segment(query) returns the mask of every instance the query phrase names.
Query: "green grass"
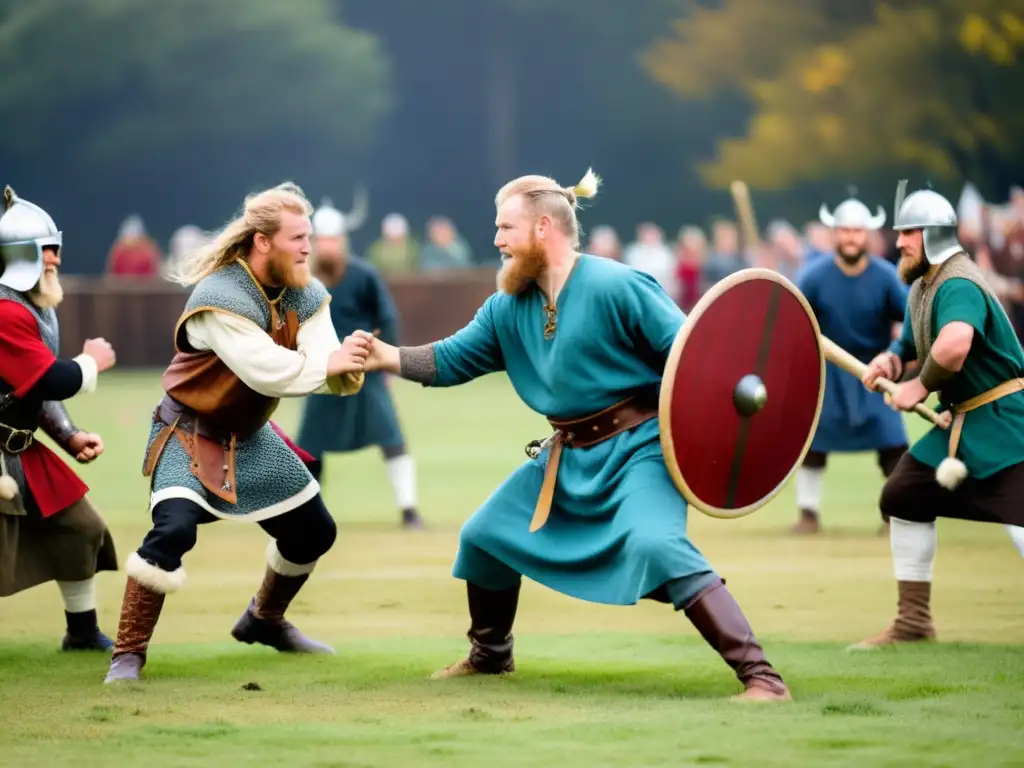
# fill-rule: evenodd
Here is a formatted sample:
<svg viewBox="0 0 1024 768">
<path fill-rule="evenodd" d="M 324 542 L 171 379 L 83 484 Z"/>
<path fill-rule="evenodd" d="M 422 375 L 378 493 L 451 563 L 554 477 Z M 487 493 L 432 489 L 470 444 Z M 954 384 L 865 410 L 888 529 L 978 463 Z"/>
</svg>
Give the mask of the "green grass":
<svg viewBox="0 0 1024 768">
<path fill-rule="evenodd" d="M 222 521 L 201 528 L 199 544 L 185 560 L 190 582 L 167 601 L 141 685 L 101 686 L 107 663 L 103 656 L 59 654 L 62 604 L 52 584 L 0 601 L 0 765 L 205 766 L 235 762 L 255 766 L 792 766 L 995 766 L 1024 765 L 1024 629 L 1020 595 L 1024 566 L 1001 527 L 941 520 L 933 605 L 940 642 L 924 647 L 865 653 L 849 653 L 844 646 L 882 629 L 893 615 L 895 596 L 887 538 L 877 536 L 880 475 L 871 455 L 833 457 L 825 482 L 824 535 L 796 540 L 786 533 L 795 516 L 791 487 L 765 509 L 739 521 L 714 520 L 691 510 L 691 535 L 724 576 L 795 695 L 792 705 L 743 707 L 727 700 L 739 684 L 683 617 L 656 603 L 624 608 L 590 605 L 526 583 L 517 626 L 517 674 L 507 679 L 428 681 L 429 673 L 464 654 L 467 621 L 463 586 L 449 576 L 460 524 L 523 458 L 523 444 L 547 433 L 545 421 L 522 407 L 504 378 L 492 377 L 456 390 L 428 391 L 399 381 L 394 384 L 410 445 L 418 464 L 422 510 L 432 529 L 419 534 L 400 531 L 383 463 L 376 451 L 329 458 L 324 491 L 341 533 L 289 614 L 304 631 L 337 647 L 336 657 L 290 657 L 234 643 L 228 633 L 261 577 L 265 537 L 258 527 Z M 116 537 L 122 563 L 147 530 L 146 483 L 139 470 L 150 415 L 160 393 L 158 377 L 150 372 L 103 377 L 100 392 L 69 407 L 82 426 L 102 432 L 108 451 L 82 473 Z M 124 575 L 100 575 L 101 623 L 115 632 Z M 274 418 L 294 432 L 301 404 L 286 401 Z"/>
</svg>

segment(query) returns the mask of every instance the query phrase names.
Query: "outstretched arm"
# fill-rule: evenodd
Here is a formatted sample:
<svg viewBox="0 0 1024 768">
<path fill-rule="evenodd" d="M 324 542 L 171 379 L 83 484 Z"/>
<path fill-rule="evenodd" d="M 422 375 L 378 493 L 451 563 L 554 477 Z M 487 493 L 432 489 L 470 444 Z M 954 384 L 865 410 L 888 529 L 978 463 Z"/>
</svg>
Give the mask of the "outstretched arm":
<svg viewBox="0 0 1024 768">
<path fill-rule="evenodd" d="M 382 370 L 428 386 L 446 387 L 462 384 L 484 375 L 506 369 L 494 323 L 493 295 L 478 311 L 470 323 L 452 336 L 431 344 L 414 347 L 396 347 L 378 339 L 374 341 L 366 366 L 367 371 Z"/>
<path fill-rule="evenodd" d="M 188 342 L 196 350 L 211 350 L 248 386 L 259 393 L 271 398 L 298 397 L 314 393 L 352 394 L 361 388 L 363 377 L 361 370 L 338 371 L 335 356 L 342 348 L 325 306 L 299 328 L 297 350 L 290 350 L 276 344 L 270 336 L 255 324 L 244 318 L 223 312 L 205 311 L 190 317 L 185 326 Z"/>
</svg>

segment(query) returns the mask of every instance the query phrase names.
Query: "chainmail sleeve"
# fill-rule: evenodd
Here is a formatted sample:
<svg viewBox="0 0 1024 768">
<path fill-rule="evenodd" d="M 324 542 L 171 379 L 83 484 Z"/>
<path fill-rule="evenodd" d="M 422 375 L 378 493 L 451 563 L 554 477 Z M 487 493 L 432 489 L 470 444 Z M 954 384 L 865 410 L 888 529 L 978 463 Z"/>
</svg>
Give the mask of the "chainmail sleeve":
<svg viewBox="0 0 1024 768">
<path fill-rule="evenodd" d="M 79 431 L 63 404 L 57 401 L 43 401 L 40 416 L 40 425 L 44 432 L 63 448 L 67 450 L 68 442 L 73 434 Z"/>
<path fill-rule="evenodd" d="M 433 345 L 429 344 L 415 347 L 399 347 L 400 374 L 402 378 L 417 382 L 426 386 L 431 384 L 436 380 L 437 371 Z"/>
</svg>

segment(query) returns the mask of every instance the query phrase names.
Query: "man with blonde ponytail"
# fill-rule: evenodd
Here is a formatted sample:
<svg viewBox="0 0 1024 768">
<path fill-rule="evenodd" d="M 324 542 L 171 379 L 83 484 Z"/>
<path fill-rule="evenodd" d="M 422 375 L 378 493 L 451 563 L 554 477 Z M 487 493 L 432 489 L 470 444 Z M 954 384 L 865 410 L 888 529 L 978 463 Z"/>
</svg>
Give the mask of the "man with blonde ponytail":
<svg viewBox="0 0 1024 768">
<path fill-rule="evenodd" d="M 646 598 L 669 603 L 686 615 L 744 684 L 741 700 L 789 700 L 788 686 L 768 662 L 745 617 L 720 578 L 687 536 L 687 505 L 669 478 L 661 449 L 657 416 L 659 386 L 670 348 L 685 318 L 680 309 L 652 277 L 615 261 L 579 253 L 578 200 L 596 195 L 600 179 L 590 170 L 576 186 L 567 188 L 544 176 L 523 176 L 506 185 L 496 194 L 496 245 L 503 257 L 496 291 L 479 310 L 472 322 L 451 337 L 420 347 L 393 347 L 375 338 L 364 370 L 386 370 L 427 386 L 451 387 L 503 370 L 526 405 L 548 418 L 555 434 L 527 447 L 530 460 L 516 470 L 463 526 L 452 575 L 467 582 L 470 621 L 468 657 L 434 675 L 442 678 L 473 674 L 500 674 L 514 671 L 512 632 L 522 575 L 579 600 L 627 606 Z"/>
<path fill-rule="evenodd" d="M 118 633 L 106 682 L 138 679 L 166 596 L 185 585 L 182 557 L 196 544 L 198 525 L 221 519 L 256 522 L 272 537 L 267 549 L 264 580 L 231 633 L 239 642 L 260 643 L 285 652 L 334 652 L 327 646 L 307 638 L 284 617 L 284 612 L 336 538 L 335 524 L 322 500 L 319 486 L 293 447 L 268 420 L 282 397 L 300 397 L 316 392 L 345 396 L 360 391 L 370 334 L 351 336 L 340 343 L 329 317 L 327 291 L 309 272 L 311 206 L 299 188 L 289 182 L 246 198 L 243 213 L 205 247 L 179 261 L 171 279 L 194 288 L 174 332 L 176 353 L 162 378 L 165 395 L 156 408 L 141 471 L 151 478 L 150 509 L 154 526 L 126 563 L 127 581 Z"/>
</svg>

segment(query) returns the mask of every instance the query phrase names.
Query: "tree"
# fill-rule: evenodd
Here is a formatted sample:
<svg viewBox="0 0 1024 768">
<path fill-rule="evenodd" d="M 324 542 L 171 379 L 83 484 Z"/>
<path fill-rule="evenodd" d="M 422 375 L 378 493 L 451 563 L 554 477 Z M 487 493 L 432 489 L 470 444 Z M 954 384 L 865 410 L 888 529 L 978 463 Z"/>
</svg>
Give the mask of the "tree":
<svg viewBox="0 0 1024 768">
<path fill-rule="evenodd" d="M 50 203 L 60 208 L 82 207 L 82 189 L 132 203 L 142 197 L 156 210 L 167 208 L 167 229 L 195 219 L 197 212 L 181 205 L 183 195 L 160 190 L 186 188 L 201 209 L 215 211 L 211 224 L 220 223 L 251 188 L 291 178 L 314 186 L 346 157 L 366 146 L 391 105 L 389 66 L 376 38 L 338 23 L 330 0 L 246 0 L 245 4 L 186 0 L 158 4 L 147 0 L 36 0 L 0 5 L 0 124 L 3 128 L 0 161 L 8 180 L 29 186 L 46 177 L 48 201 L 64 187 L 77 197 L 77 206 Z"/>
<path fill-rule="evenodd" d="M 701 11 L 677 25 L 675 38 L 655 44 L 644 60 L 653 77 L 684 97 L 704 97 L 722 87 L 742 89 L 756 106 L 745 137 L 721 139 L 716 159 L 701 165 L 702 178 L 714 187 L 723 188 L 736 178 L 745 178 L 752 187 L 774 190 L 840 173 L 849 174 L 887 168 L 914 169 L 943 181 L 981 174 L 997 164 L 1021 164 L 1021 153 L 1011 141 L 1019 132 L 1024 113 L 1010 94 L 1022 73 L 1019 56 L 1024 40 L 1024 0 L 925 0 L 878 6 L 873 16 L 842 24 L 830 22 L 823 0 L 808 0 L 770 7 L 752 0 L 727 0 L 721 9 Z M 712 62 L 702 69 L 692 66 L 695 57 Z"/>
</svg>

